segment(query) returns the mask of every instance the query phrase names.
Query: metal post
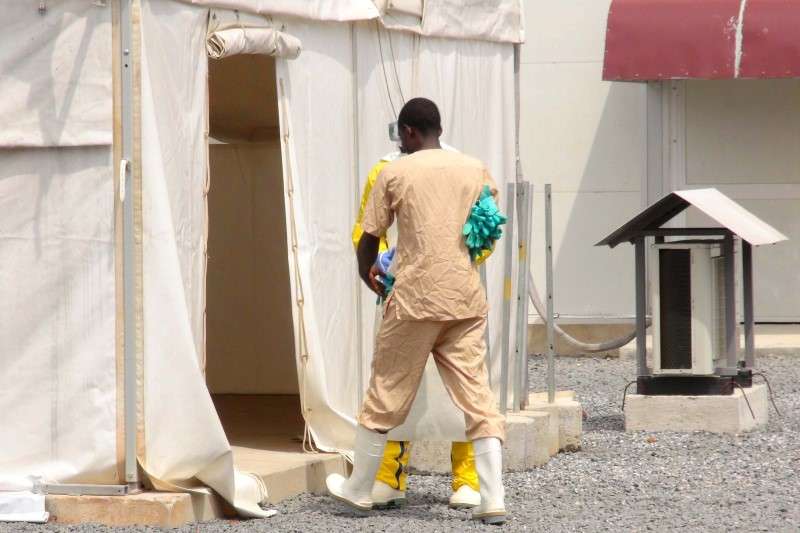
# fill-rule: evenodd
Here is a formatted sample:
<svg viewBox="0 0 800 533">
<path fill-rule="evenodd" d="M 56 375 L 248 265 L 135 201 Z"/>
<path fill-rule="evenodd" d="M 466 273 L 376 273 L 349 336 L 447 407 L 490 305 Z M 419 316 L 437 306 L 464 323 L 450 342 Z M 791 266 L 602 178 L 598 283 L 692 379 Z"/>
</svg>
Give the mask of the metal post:
<svg viewBox="0 0 800 533">
<path fill-rule="evenodd" d="M 357 212 L 359 207 L 361 198 L 360 191 L 360 173 L 359 169 L 360 155 L 359 120 L 358 71 L 358 49 L 356 24 L 351 24 L 351 53 L 352 73 L 351 77 L 353 136 L 353 161 L 352 165 L 354 188 L 354 205 L 350 212 Z M 356 327 L 357 337 L 357 367 L 356 372 L 358 405 L 362 405 L 365 388 L 364 369 L 364 335 L 363 326 L 364 312 L 361 294 L 361 279 L 356 273 L 354 277 L 355 283 L 355 297 L 357 321 Z M 378 321 L 374 320 L 374 326 L 377 332 Z M 379 315 L 376 310 L 375 316 Z M 358 269 L 354 269 L 355 274 Z"/>
<path fill-rule="evenodd" d="M 135 333 L 135 291 L 134 202 L 132 168 L 134 163 L 133 152 L 133 59 L 132 0 L 121 0 L 120 5 L 120 22 L 119 26 L 122 56 L 120 61 L 121 89 L 121 145 L 120 178 L 125 182 L 120 186 L 124 190 L 123 201 L 123 276 L 124 312 L 124 403 L 125 455 L 125 480 L 132 491 L 138 489 L 139 481 L 137 458 L 137 376 Z"/>
<path fill-rule="evenodd" d="M 728 233 L 725 237 L 723 243 L 723 252 L 725 268 L 724 274 L 725 282 L 725 327 L 726 349 L 726 360 L 727 370 L 731 372 L 736 372 L 737 366 L 736 312 L 735 291 L 735 268 L 734 245 L 734 237 L 732 233 Z"/>
<path fill-rule="evenodd" d="M 754 368 L 755 364 L 754 327 L 753 286 L 752 253 L 752 246 L 747 242 L 742 240 L 743 307 L 744 317 L 745 351 L 745 367 L 750 369 Z"/>
<path fill-rule="evenodd" d="M 514 219 L 516 188 L 514 183 L 508 183 L 506 190 L 506 209 L 507 221 L 505 229 L 504 258 L 504 275 L 502 321 L 502 343 L 500 389 L 500 411 L 505 415 L 507 411 L 508 399 L 509 360 L 510 348 L 510 329 L 512 286 L 512 267 L 514 242 L 513 238 L 514 232 Z"/>
<path fill-rule="evenodd" d="M 553 271 L 552 238 L 552 213 L 551 184 L 545 184 L 545 222 L 546 256 L 547 324 L 547 382 L 548 402 L 553 404 L 555 400 L 554 335 L 554 320 Z"/>
<path fill-rule="evenodd" d="M 487 314 L 484 336 L 484 339 L 486 347 L 485 357 L 484 357 L 487 370 L 489 383 L 492 384 L 492 357 L 489 326 L 489 318 Z M 479 271 L 480 271 L 481 282 L 488 299 L 488 287 L 486 267 L 485 262 L 480 265 Z"/>
<path fill-rule="evenodd" d="M 531 204 L 530 183 L 524 181 L 518 184 L 517 197 L 517 205 L 519 217 L 518 244 L 518 277 L 517 300 L 517 324 L 515 356 L 514 401 L 514 412 L 520 411 L 527 405 L 527 386 L 528 382 L 527 361 L 528 294 L 527 283 L 527 275 L 529 268 L 528 249 L 529 251 L 531 220 Z"/>
<path fill-rule="evenodd" d="M 637 376 L 646 376 L 648 373 L 646 359 L 646 323 L 647 301 L 646 262 L 645 237 L 638 237 L 635 241 L 635 280 L 636 302 L 636 350 Z"/>
</svg>

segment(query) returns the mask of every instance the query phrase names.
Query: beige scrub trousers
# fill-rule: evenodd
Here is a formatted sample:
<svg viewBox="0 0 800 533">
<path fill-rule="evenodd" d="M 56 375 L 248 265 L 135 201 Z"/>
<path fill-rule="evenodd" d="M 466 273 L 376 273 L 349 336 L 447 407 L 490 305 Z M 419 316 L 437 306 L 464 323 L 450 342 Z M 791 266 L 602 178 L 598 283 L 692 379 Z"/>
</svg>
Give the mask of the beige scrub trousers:
<svg viewBox="0 0 800 533">
<path fill-rule="evenodd" d="M 471 440 L 488 437 L 504 438 L 504 418 L 498 411 L 489 383 L 484 359 L 486 350 L 484 336 L 488 307 L 477 267 L 471 260 L 462 236 L 462 228 L 472 206 L 487 184 L 496 196 L 496 185 L 480 161 L 462 154 L 441 150 L 422 150 L 386 165 L 376 180 L 365 210 L 363 230 L 375 236 L 383 235 L 396 218 L 398 226 L 397 251 L 395 257 L 395 283 L 387 302 L 383 320 L 377 336 L 370 383 L 359 416 L 359 423 L 372 431 L 387 432 L 405 421 L 417 392 L 429 354 L 433 355 L 442 380 L 453 402 L 464 413 L 467 437 Z"/>
<path fill-rule="evenodd" d="M 484 334 L 486 323 L 485 317 L 443 321 L 417 321 L 399 320 L 392 311 L 393 299 L 387 302 L 387 311 L 378 334 L 369 387 L 358 419 L 360 424 L 373 431 L 386 432 L 402 424 L 408 415 L 417 392 L 429 354 L 433 356 L 443 382 L 454 404 L 464 413 L 467 439 L 472 440 L 487 437 L 496 437 L 504 441 L 504 419 L 497 410 L 489 384 L 484 360 L 486 348 Z"/>
</svg>

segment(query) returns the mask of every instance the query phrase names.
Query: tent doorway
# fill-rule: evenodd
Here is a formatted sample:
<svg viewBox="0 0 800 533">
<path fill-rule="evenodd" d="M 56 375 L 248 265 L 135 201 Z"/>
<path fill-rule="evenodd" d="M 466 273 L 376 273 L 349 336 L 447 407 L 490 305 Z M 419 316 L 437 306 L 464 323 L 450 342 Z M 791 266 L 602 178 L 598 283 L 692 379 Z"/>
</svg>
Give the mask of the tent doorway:
<svg viewBox="0 0 800 533">
<path fill-rule="evenodd" d="M 206 345 L 206 381 L 240 469 L 260 474 L 264 478 L 294 462 L 306 463 L 309 456 L 302 454 L 301 436 L 304 430 L 300 407 L 295 359 L 283 185 L 274 58 L 261 55 L 240 55 L 220 60 L 209 60 L 210 186 L 208 197 L 208 241 Z"/>
</svg>

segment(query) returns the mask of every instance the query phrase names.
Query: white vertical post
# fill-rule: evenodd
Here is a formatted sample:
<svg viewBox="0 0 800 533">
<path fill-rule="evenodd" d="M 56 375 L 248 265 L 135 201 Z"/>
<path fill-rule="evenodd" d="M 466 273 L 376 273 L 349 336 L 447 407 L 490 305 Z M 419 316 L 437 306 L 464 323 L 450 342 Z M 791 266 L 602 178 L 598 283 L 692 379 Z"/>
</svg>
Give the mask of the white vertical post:
<svg viewBox="0 0 800 533">
<path fill-rule="evenodd" d="M 354 188 L 354 201 L 355 209 L 351 209 L 351 213 L 357 212 L 360 206 L 360 180 L 359 165 L 360 153 L 359 120 L 358 75 L 358 59 L 357 30 L 356 23 L 351 23 L 351 61 L 352 73 L 351 77 L 352 91 L 353 151 L 352 155 L 353 159 L 352 165 Z M 355 297 L 357 321 L 356 327 L 357 339 L 357 399 L 359 408 L 362 403 L 365 388 L 364 377 L 364 358 L 363 325 L 364 313 L 361 294 L 361 282 L 360 278 L 356 273 L 355 278 Z M 379 327 L 376 319 L 374 327 Z"/>
<path fill-rule="evenodd" d="M 727 371 L 734 375 L 737 371 L 738 365 L 737 354 L 736 308 L 735 293 L 735 239 L 733 234 L 729 232 L 724 238 L 722 246 L 725 266 L 724 277 L 725 303 L 725 315 L 726 361 Z"/>
<path fill-rule="evenodd" d="M 133 29 L 131 12 L 133 0 L 121 0 L 119 32 L 120 36 L 121 102 L 121 149 L 120 177 L 123 182 L 119 185 L 123 191 L 123 281 L 124 315 L 124 387 L 125 479 L 129 489 L 136 490 L 139 484 L 137 457 L 137 374 L 135 333 L 135 284 L 134 201 L 132 172 L 135 161 L 133 155 L 133 90 Z"/>
<path fill-rule="evenodd" d="M 514 241 L 514 216 L 516 196 L 516 188 L 514 183 L 508 183 L 506 190 L 506 207 L 507 221 L 505 230 L 504 257 L 504 276 L 502 322 L 502 343 L 500 389 L 500 409 L 503 414 L 507 413 L 510 346 L 510 329 L 512 286 L 512 268 Z"/>
<path fill-rule="evenodd" d="M 528 371 L 527 362 L 528 292 L 527 274 L 529 269 L 529 256 L 531 228 L 531 188 L 530 183 L 524 181 L 519 183 L 517 193 L 519 221 L 518 242 L 518 270 L 516 342 L 515 359 L 514 404 L 514 412 L 521 411 L 527 404 Z"/>
<path fill-rule="evenodd" d="M 492 379 L 492 355 L 490 338 L 489 317 L 487 313 L 484 335 L 484 339 L 486 348 L 485 357 L 485 363 L 487 368 L 488 378 L 491 387 Z M 485 262 L 480 265 L 479 271 L 480 271 L 481 282 L 488 297 L 488 286 L 487 277 L 486 264 Z"/>
<path fill-rule="evenodd" d="M 635 241 L 635 298 L 636 320 L 636 351 L 637 377 L 648 375 L 646 357 L 646 328 L 647 300 L 647 288 L 646 269 L 647 253 L 644 237 L 637 237 Z"/>
<path fill-rule="evenodd" d="M 553 269 L 552 240 L 552 215 L 551 184 L 545 184 L 545 227 L 546 249 L 546 279 L 547 301 L 546 305 L 547 309 L 547 380 L 548 402 L 553 403 L 555 399 L 554 334 L 554 320 Z"/>
</svg>

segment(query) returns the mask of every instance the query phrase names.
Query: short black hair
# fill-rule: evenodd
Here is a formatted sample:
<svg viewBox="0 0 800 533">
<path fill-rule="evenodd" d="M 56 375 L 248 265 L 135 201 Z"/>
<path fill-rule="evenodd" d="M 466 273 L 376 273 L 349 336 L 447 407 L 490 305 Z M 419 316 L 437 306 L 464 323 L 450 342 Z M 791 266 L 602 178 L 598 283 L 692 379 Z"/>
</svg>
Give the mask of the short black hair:
<svg viewBox="0 0 800 533">
<path fill-rule="evenodd" d="M 410 100 L 404 105 L 398 117 L 398 126 L 406 126 L 417 129 L 424 135 L 435 132 L 441 131 L 441 118 L 438 108 L 434 102 L 426 98 L 421 98 L 417 97 Z"/>
</svg>

